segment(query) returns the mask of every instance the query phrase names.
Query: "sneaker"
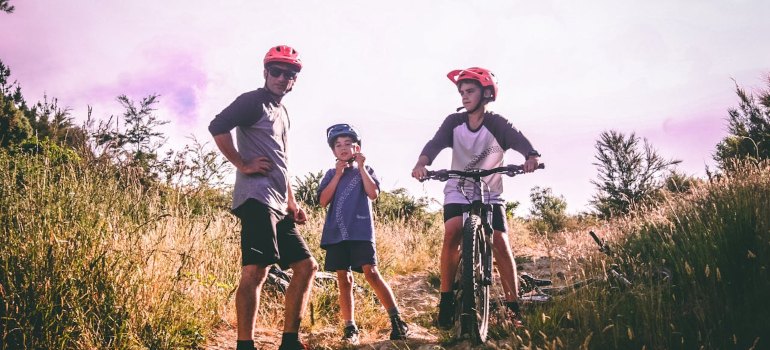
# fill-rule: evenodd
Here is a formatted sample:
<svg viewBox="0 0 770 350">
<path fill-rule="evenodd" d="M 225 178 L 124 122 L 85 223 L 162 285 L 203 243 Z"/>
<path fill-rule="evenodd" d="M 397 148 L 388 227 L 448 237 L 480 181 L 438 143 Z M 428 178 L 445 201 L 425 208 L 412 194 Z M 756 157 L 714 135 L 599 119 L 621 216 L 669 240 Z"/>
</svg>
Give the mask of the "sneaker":
<svg viewBox="0 0 770 350">
<path fill-rule="evenodd" d="M 399 316 L 395 316 L 391 317 L 391 321 L 392 329 L 390 336 L 390 340 L 406 340 L 409 330 L 407 325 Z"/>
<path fill-rule="evenodd" d="M 295 342 L 297 343 L 292 343 L 288 344 L 282 343 L 278 349 L 279 350 L 308 350 L 311 348 L 305 344 L 300 342 Z"/>
<path fill-rule="evenodd" d="M 351 325 L 346 327 L 345 327 L 343 332 L 343 336 L 341 340 L 346 343 L 353 345 L 357 345 L 359 342 L 359 330 L 356 325 Z"/>
<path fill-rule="evenodd" d="M 440 302 L 439 306 L 439 310 L 437 324 L 440 329 L 446 330 L 451 329 L 454 324 L 455 308 L 454 302 L 455 301 L 451 300 L 447 302 Z"/>
</svg>

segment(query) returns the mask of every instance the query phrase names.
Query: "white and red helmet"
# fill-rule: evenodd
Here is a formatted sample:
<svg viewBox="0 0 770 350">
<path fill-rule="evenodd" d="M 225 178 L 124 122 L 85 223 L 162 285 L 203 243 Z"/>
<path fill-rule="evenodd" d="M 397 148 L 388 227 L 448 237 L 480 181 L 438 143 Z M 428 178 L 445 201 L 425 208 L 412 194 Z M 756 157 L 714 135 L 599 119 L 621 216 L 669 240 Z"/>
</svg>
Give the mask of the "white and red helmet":
<svg viewBox="0 0 770 350">
<path fill-rule="evenodd" d="M 487 100 L 494 101 L 498 94 L 498 84 L 495 75 L 489 70 L 478 67 L 470 67 L 472 68 L 458 70 L 454 70 L 448 73 L 447 77 L 456 85 L 464 80 L 470 80 L 478 82 L 482 87 L 483 89 L 492 88 L 492 94 Z"/>
</svg>

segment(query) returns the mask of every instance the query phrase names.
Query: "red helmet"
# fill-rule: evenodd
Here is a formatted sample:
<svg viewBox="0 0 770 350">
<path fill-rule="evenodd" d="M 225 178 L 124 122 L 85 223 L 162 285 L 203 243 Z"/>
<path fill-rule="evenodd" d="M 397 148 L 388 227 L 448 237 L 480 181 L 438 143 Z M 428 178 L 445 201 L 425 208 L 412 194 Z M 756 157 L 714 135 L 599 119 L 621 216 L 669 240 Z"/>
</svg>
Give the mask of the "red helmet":
<svg viewBox="0 0 770 350">
<path fill-rule="evenodd" d="M 265 56 L 264 60 L 264 64 L 266 67 L 269 63 L 273 63 L 277 62 L 290 64 L 296 66 L 300 71 L 302 67 L 302 63 L 299 57 L 298 51 L 288 46 L 284 45 L 280 45 L 274 47 L 269 50 Z"/>
<path fill-rule="evenodd" d="M 472 80 L 480 83 L 483 88 L 492 87 L 493 93 L 489 100 L 494 101 L 498 93 L 497 79 L 493 73 L 486 69 L 478 67 L 471 67 L 471 68 L 460 70 L 454 70 L 448 73 L 447 76 L 455 85 L 464 80 Z"/>
</svg>

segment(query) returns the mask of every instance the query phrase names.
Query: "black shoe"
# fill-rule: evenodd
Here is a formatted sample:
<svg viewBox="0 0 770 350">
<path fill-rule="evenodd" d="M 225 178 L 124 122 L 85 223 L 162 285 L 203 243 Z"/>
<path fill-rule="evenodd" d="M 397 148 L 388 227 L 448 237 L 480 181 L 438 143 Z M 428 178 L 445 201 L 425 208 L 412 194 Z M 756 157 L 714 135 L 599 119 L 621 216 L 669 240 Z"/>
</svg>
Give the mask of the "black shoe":
<svg viewBox="0 0 770 350">
<path fill-rule="evenodd" d="M 299 342 L 295 342 L 297 343 L 292 343 L 288 344 L 282 343 L 278 349 L 279 350 L 308 350 L 311 348 L 306 345 L 306 344 Z"/>
<path fill-rule="evenodd" d="M 345 327 L 343 332 L 343 336 L 341 340 L 346 343 L 353 345 L 357 345 L 359 342 L 359 330 L 356 325 L 351 325 L 346 327 Z"/>
<path fill-rule="evenodd" d="M 398 316 L 393 316 L 395 317 L 391 317 L 391 321 L 392 329 L 390 336 L 390 340 L 405 340 L 407 337 L 409 329 L 406 323 Z"/>
<path fill-rule="evenodd" d="M 453 300 L 449 300 L 440 302 L 439 306 L 439 310 L 437 324 L 440 329 L 446 330 L 451 329 L 454 324 L 455 312 L 455 306 Z"/>
</svg>

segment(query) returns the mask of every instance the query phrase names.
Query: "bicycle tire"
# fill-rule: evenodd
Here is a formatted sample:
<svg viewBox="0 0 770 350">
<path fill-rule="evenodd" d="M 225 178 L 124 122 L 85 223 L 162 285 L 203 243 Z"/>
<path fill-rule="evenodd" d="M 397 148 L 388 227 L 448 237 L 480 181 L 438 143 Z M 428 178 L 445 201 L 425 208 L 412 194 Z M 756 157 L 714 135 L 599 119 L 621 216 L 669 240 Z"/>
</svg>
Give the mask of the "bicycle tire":
<svg viewBox="0 0 770 350">
<path fill-rule="evenodd" d="M 462 233 L 460 280 L 461 292 L 459 308 L 461 312 L 459 319 L 461 335 L 467 335 L 471 341 L 477 344 L 484 343 L 488 337 L 489 317 L 489 288 L 488 277 L 484 275 L 483 258 L 487 248 L 480 217 L 471 214 L 466 220 Z"/>
</svg>

